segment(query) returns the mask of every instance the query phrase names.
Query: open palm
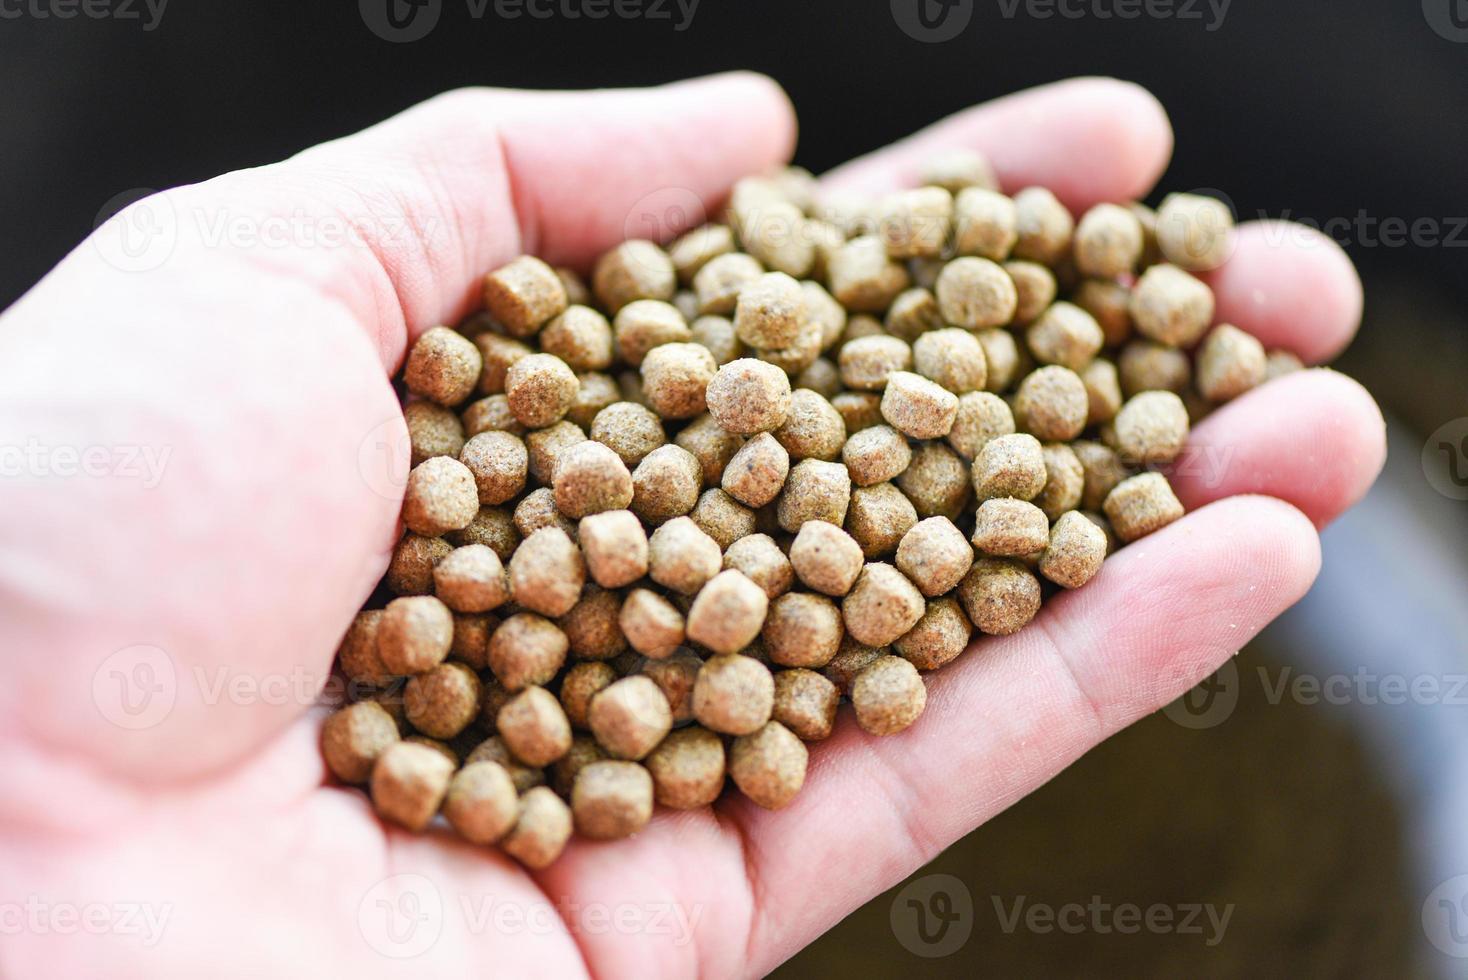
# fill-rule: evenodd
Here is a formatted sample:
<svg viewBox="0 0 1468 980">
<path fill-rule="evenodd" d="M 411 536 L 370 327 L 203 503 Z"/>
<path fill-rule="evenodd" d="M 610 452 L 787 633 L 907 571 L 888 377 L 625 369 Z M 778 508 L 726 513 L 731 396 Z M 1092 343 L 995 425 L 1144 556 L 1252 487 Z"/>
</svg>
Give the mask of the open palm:
<svg viewBox="0 0 1468 980">
<path fill-rule="evenodd" d="M 1344 376 L 1316 370 L 1280 378 L 1213 413 L 1191 436 L 1211 465 L 1174 477 L 1189 516 L 1117 554 L 1086 589 L 1058 597 L 1018 636 L 982 639 L 966 657 L 929 679 L 929 709 L 917 726 L 888 740 L 865 737 L 848 718 L 812 754 L 807 787 L 789 808 L 770 814 L 731 794 L 710 811 L 659 814 L 637 838 L 605 845 L 577 840 L 552 868 L 531 875 L 498 852 L 438 834 L 417 837 L 379 823 L 361 792 L 330 786 L 319 758 L 317 698 L 340 634 L 385 568 L 396 536 L 406 442 L 390 379 L 413 336 L 472 310 L 480 275 L 525 251 L 574 265 L 643 228 L 636 215 L 719 198 L 736 178 L 786 160 L 796 132 L 788 100 L 765 78 L 732 74 L 654 90 L 588 93 L 455 92 L 287 161 L 167 192 L 105 226 L 0 319 L 0 445 L 31 447 L 0 487 L 0 627 L 9 682 L 0 689 L 0 971 L 65 976 L 379 975 L 718 976 L 765 973 L 864 901 L 1050 778 L 1102 739 L 1188 690 L 1307 590 L 1319 565 L 1317 530 L 1363 494 L 1383 461 L 1383 423 L 1368 394 Z M 991 157 L 1007 191 L 1043 183 L 1073 209 L 1144 195 L 1168 163 L 1172 132 L 1155 99 L 1126 83 L 1091 78 L 1054 85 L 973 109 L 826 177 L 827 183 L 877 189 L 910 183 L 930 150 L 969 145 Z M 1361 315 L 1360 283 L 1334 244 L 1296 227 L 1261 222 L 1241 227 L 1230 263 L 1211 276 L 1221 318 L 1317 363 L 1346 345 Z M 147 220 L 154 234 L 140 250 L 103 239 Z M 70 473 L 72 453 L 95 465 Z"/>
</svg>

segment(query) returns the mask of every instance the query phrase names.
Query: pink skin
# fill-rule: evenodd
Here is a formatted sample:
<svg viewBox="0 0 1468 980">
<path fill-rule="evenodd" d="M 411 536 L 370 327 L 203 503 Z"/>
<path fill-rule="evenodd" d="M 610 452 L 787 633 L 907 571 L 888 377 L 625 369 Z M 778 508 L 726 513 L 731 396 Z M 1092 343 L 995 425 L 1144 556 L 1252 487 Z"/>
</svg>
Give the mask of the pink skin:
<svg viewBox="0 0 1468 980">
<path fill-rule="evenodd" d="M 1178 479 L 1189 516 L 1117 555 L 1087 589 L 1060 597 L 1021 635 L 979 641 L 981 651 L 934 675 L 922 724 L 892 739 L 867 739 L 844 717 L 831 741 L 814 747 L 808 787 L 787 810 L 769 814 L 731 795 L 709 812 L 662 814 L 634 841 L 575 844 L 553 868 L 530 875 L 492 849 L 384 828 L 359 792 L 329 785 L 319 759 L 314 695 L 345 626 L 384 569 L 396 531 L 403 434 L 388 376 L 400 366 L 408 338 L 471 309 L 478 275 L 526 250 L 578 264 L 638 228 L 627 217 L 668 203 L 718 199 L 736 177 L 789 158 L 796 133 L 789 101 L 768 79 L 734 74 L 646 91 L 540 94 L 482 90 L 450 93 L 358 134 L 272 165 L 166 193 L 180 236 L 166 262 L 146 272 L 120 272 L 86 242 L 0 320 L 0 445 L 170 447 L 166 475 L 155 488 L 127 478 L 7 479 L 0 521 L 0 624 L 9 683 L 1 689 L 0 910 L 31 897 L 53 908 L 139 901 L 170 917 L 156 944 L 135 932 L 26 927 L 0 944 L 0 971 L 63 976 L 377 975 L 724 976 L 763 973 L 966 832 L 1038 787 L 1103 738 L 1179 696 L 1306 592 L 1319 566 L 1317 530 L 1363 495 L 1384 459 L 1382 418 L 1360 386 L 1327 372 L 1292 375 L 1246 395 L 1200 424 L 1193 444 L 1228 454 L 1217 475 Z M 1166 165 L 1173 137 L 1157 100 L 1129 83 L 1087 78 L 1033 90 L 972 109 L 831 175 L 848 186 L 883 187 L 909 178 L 929 147 L 970 144 L 991 154 L 1007 189 L 1046 183 L 1072 208 L 1144 194 Z M 1334 244 L 1274 225 L 1241 228 L 1229 265 L 1210 276 L 1226 319 L 1314 362 L 1340 350 L 1358 325 L 1362 290 Z M 166 650 L 178 693 L 165 719 L 139 731 L 113 725 L 94 700 L 94 678 L 112 653 L 141 643 Z M 437 941 L 414 960 L 383 956 L 363 937 L 389 876 L 423 877 L 444 903 Z M 366 244 L 219 245 L 202 232 L 222 210 L 249 222 L 296 214 L 360 228 Z M 691 930 L 597 928 L 587 909 L 673 903 L 697 921 Z M 518 928 L 493 915 L 506 907 L 530 917 Z M 233 678 L 246 693 L 218 695 Z"/>
</svg>

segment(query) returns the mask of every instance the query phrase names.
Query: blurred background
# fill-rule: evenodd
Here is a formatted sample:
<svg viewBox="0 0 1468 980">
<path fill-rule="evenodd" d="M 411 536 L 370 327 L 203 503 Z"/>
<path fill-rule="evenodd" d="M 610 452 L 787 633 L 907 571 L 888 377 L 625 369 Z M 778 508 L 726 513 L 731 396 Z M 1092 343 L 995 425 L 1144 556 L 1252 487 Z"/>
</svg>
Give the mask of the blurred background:
<svg viewBox="0 0 1468 980">
<path fill-rule="evenodd" d="M 265 162 L 363 126 L 445 89 L 466 84 L 566 88 L 648 84 L 725 69 L 751 68 L 777 77 L 802 113 L 797 162 L 818 172 L 977 101 L 1074 74 L 1110 74 L 1147 85 L 1170 110 L 1178 149 L 1162 189 L 1218 188 L 1242 218 L 1287 217 L 1323 227 L 1352 254 L 1367 286 L 1366 326 L 1338 366 L 1372 388 L 1391 419 L 1389 468 L 1366 502 L 1325 534 L 1326 569 L 1312 594 L 1198 691 L 1117 738 L 866 908 L 780 970 L 780 975 L 1067 976 L 1468 975 L 1468 611 L 1468 384 L 1468 201 L 1463 174 L 1468 138 L 1468 4 L 1458 0 L 1339 0 L 1330 4 L 1186 0 L 619 0 L 638 16 L 573 17 L 585 0 L 538 0 L 545 17 L 499 15 L 492 0 L 367 0 L 354 4 L 0 0 L 0 307 L 9 305 L 91 230 L 109 200 L 139 188 L 162 188 Z"/>
</svg>

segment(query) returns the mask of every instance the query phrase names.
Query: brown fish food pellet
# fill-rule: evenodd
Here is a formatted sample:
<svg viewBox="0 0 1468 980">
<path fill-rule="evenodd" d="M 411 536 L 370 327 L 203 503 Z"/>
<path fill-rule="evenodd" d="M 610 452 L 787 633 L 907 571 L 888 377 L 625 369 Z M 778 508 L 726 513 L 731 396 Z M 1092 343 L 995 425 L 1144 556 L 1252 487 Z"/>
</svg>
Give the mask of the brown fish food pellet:
<svg viewBox="0 0 1468 980">
<path fill-rule="evenodd" d="M 345 784 L 365 786 L 384 820 L 421 830 L 441 812 L 459 837 L 542 869 L 561 854 L 573 833 L 604 841 L 640 832 L 657 804 L 684 810 L 712 804 L 729 783 L 760 807 L 785 807 L 804 783 L 810 744 L 836 735 L 839 699 L 850 697 L 859 729 L 884 736 L 915 725 L 927 702 L 924 676 L 968 654 L 976 634 L 1009 635 L 1028 627 L 1048 597 L 1090 584 L 1111 552 L 1184 516 L 1162 467 L 1181 459 L 1192 426 L 1216 407 L 1303 364 L 1217 317 L 1206 273 L 1224 264 L 1233 245 L 1233 218 L 1224 202 L 1194 195 L 1166 196 L 1159 214 L 1133 202 L 1102 203 L 1074 216 L 1049 189 L 1031 186 L 1006 197 L 985 158 L 961 150 L 912 169 L 918 181 L 877 193 L 825 192 L 808 172 L 790 168 L 737 180 L 723 210 L 674 242 L 624 241 L 595 260 L 589 280 L 528 255 L 478 274 L 483 306 L 460 323 L 428 329 L 410 346 L 395 384 L 405 406 L 403 525 L 371 607 L 340 627 L 339 672 L 360 688 L 320 731 L 325 764 Z"/>
</svg>

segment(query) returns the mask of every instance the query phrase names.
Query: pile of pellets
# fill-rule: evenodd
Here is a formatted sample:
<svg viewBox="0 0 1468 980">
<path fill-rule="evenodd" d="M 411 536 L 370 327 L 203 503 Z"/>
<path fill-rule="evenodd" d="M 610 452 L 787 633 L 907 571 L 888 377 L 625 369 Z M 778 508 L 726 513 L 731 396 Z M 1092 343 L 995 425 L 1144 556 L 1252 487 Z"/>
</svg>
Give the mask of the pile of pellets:
<svg viewBox="0 0 1468 980">
<path fill-rule="evenodd" d="M 547 866 L 575 833 L 604 841 L 637 833 L 660 806 L 708 807 L 730 782 L 759 807 L 785 807 L 804 784 L 810 743 L 830 737 L 843 700 L 864 732 L 888 736 L 912 726 L 926 706 L 925 675 L 960 657 L 976 634 L 1011 635 L 1034 619 L 1046 595 L 1086 585 L 1111 551 L 1183 516 L 1165 472 L 1183 451 L 1191 425 L 1215 406 L 1301 363 L 1216 318 L 1213 293 L 1197 274 L 1226 259 L 1234 224 L 1226 206 L 1205 196 L 1170 195 L 1158 209 L 1101 203 L 1076 220 L 1051 192 L 1035 186 L 1005 197 L 983 156 L 957 151 L 930 162 L 918 187 L 875 200 L 819 193 L 810 175 L 794 169 L 738 183 L 719 223 L 696 228 L 668 246 L 629 240 L 598 259 L 589 282 L 526 256 L 486 275 L 485 309 L 457 327 L 428 329 L 409 351 L 402 379 L 412 464 L 402 505 L 405 528 L 375 602 L 357 616 L 341 643 L 338 666 L 354 695 L 323 727 L 324 760 L 342 783 L 365 785 L 383 819 L 420 831 L 441 815 L 463 839 L 498 846 L 532 869 Z"/>
</svg>

